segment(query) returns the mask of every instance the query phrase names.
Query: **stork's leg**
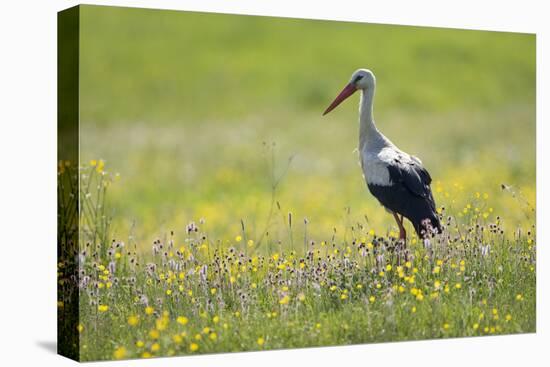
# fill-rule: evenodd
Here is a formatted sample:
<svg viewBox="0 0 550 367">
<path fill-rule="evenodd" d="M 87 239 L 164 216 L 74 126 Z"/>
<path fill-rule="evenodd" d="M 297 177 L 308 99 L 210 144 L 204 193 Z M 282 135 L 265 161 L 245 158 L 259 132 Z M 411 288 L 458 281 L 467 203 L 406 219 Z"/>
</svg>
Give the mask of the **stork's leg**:
<svg viewBox="0 0 550 367">
<path fill-rule="evenodd" d="M 403 224 L 403 215 L 399 216 L 395 213 L 393 213 L 393 215 L 399 228 L 399 233 L 400 231 L 399 238 L 402 242 L 403 240 L 403 244 L 406 244 L 406 231 Z"/>
<path fill-rule="evenodd" d="M 406 249 L 406 232 L 403 223 L 403 217 L 402 215 L 400 216 L 395 213 L 393 213 L 393 215 L 399 228 L 399 239 L 400 245 L 398 245 L 397 258 L 397 262 L 400 266 L 401 265 L 403 261 L 408 261 L 408 253 Z"/>
</svg>

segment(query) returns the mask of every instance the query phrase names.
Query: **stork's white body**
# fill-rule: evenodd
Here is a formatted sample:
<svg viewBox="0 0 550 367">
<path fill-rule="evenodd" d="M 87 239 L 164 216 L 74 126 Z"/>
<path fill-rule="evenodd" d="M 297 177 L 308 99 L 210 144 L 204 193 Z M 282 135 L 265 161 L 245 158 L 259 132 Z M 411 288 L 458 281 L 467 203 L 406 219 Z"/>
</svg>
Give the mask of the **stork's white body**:
<svg viewBox="0 0 550 367">
<path fill-rule="evenodd" d="M 373 102 L 375 90 L 375 83 L 372 88 L 362 91 L 361 100 L 359 110 L 359 145 L 360 161 L 366 183 L 373 185 L 388 186 L 393 185 L 387 167 L 397 160 L 408 162 L 413 160 L 418 163 L 422 164 L 419 159 L 401 150 L 396 146 L 384 135 L 377 129 L 373 116 Z"/>
</svg>

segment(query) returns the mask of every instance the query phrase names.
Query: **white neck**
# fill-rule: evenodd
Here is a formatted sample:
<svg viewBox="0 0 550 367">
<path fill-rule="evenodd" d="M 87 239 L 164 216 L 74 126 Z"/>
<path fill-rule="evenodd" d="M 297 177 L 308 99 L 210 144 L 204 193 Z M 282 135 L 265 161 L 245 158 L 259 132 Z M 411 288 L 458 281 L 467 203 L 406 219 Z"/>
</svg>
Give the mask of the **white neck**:
<svg viewBox="0 0 550 367">
<path fill-rule="evenodd" d="M 373 102 L 375 90 L 374 85 L 370 88 L 360 90 L 362 92 L 360 104 L 360 112 L 359 121 L 360 125 L 359 130 L 359 146 L 361 150 L 367 145 L 372 145 L 381 140 L 385 140 L 376 127 L 373 116 Z"/>
</svg>

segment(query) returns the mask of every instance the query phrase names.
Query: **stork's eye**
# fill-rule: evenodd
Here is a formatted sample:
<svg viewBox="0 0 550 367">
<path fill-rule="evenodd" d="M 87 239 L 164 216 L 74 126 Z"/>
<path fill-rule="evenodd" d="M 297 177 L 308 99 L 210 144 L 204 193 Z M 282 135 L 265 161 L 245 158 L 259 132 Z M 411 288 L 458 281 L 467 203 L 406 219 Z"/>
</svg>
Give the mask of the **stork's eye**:
<svg viewBox="0 0 550 367">
<path fill-rule="evenodd" d="M 363 75 L 360 75 L 356 76 L 353 82 L 356 83 L 363 78 Z"/>
</svg>

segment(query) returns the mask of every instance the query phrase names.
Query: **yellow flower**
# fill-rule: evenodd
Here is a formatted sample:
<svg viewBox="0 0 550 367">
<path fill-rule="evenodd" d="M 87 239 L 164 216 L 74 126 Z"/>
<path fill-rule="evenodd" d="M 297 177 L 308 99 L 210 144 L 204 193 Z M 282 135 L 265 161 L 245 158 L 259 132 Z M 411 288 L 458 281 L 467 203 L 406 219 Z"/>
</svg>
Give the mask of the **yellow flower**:
<svg viewBox="0 0 550 367">
<path fill-rule="evenodd" d="M 104 169 L 105 163 L 103 160 L 99 160 L 97 163 L 96 170 L 98 173 L 102 173 Z"/>
<path fill-rule="evenodd" d="M 340 299 L 343 300 L 347 299 L 349 297 L 345 294 L 341 294 Z"/>
<path fill-rule="evenodd" d="M 505 317 L 506 321 L 511 321 L 512 320 L 512 316 L 509 314 L 508 313 Z"/>
<path fill-rule="evenodd" d="M 154 352 L 158 351 L 160 348 L 160 347 L 159 343 L 153 343 L 151 346 L 151 351 Z"/>
<path fill-rule="evenodd" d="M 84 331 L 84 326 L 82 324 L 78 324 L 77 327 L 78 332 L 81 333 L 82 333 L 83 329 Z"/>
<path fill-rule="evenodd" d="M 439 289 L 441 285 L 441 282 L 438 280 L 437 279 L 434 283 L 434 285 L 435 289 Z"/>
<path fill-rule="evenodd" d="M 439 274 L 440 272 L 440 266 L 435 266 L 432 272 L 434 274 Z"/>
<path fill-rule="evenodd" d="M 153 339 L 158 339 L 160 335 L 160 332 L 156 329 L 151 329 L 149 333 L 150 338 Z"/>
<path fill-rule="evenodd" d="M 288 304 L 290 300 L 290 297 L 287 295 L 284 296 L 284 297 L 279 300 L 279 304 L 284 305 Z"/>
<path fill-rule="evenodd" d="M 95 167 L 97 164 L 97 160 L 90 160 L 89 164 L 91 165 L 89 166 Z"/>
<path fill-rule="evenodd" d="M 114 351 L 113 355 L 115 359 L 122 359 L 125 357 L 127 352 L 125 348 L 123 347 L 119 347 Z"/>
<path fill-rule="evenodd" d="M 171 289 L 167 289 L 166 291 L 166 295 L 168 295 L 168 296 L 172 294 L 172 290 Z"/>
<path fill-rule="evenodd" d="M 142 353 L 141 357 L 144 358 L 151 358 L 152 354 L 146 351 Z"/>
<path fill-rule="evenodd" d="M 303 293 L 299 293 L 301 294 L 298 294 L 298 300 L 302 302 L 305 301 L 305 297 L 306 298 L 304 294 Z"/>
<path fill-rule="evenodd" d="M 210 339 L 213 341 L 217 340 L 217 334 L 215 332 L 211 332 L 213 333 L 210 333 L 209 338 Z"/>
<path fill-rule="evenodd" d="M 147 306 L 145 309 L 145 313 L 148 315 L 150 315 L 154 313 L 154 308 L 150 306 Z"/>
<path fill-rule="evenodd" d="M 217 289 L 215 288 L 211 288 L 210 293 L 213 295 L 215 295 L 217 291 Z"/>
<path fill-rule="evenodd" d="M 216 324 L 219 322 L 219 316 L 215 315 L 217 316 L 214 316 L 212 321 Z"/>
<path fill-rule="evenodd" d="M 443 326 L 444 329 L 447 330 L 449 329 L 450 325 L 447 323 L 446 322 Z"/>
<path fill-rule="evenodd" d="M 189 347 L 189 350 L 192 352 L 194 352 L 198 350 L 199 349 L 199 345 L 196 343 L 191 343 Z"/>
<path fill-rule="evenodd" d="M 391 271 L 392 270 L 392 266 L 393 265 L 389 264 L 386 266 L 386 271 Z"/>
<path fill-rule="evenodd" d="M 257 343 L 260 347 L 264 345 L 265 341 L 266 340 L 262 337 L 260 337 L 257 339 Z"/>
<path fill-rule="evenodd" d="M 369 299 L 370 302 L 373 303 L 374 303 L 376 299 L 375 296 L 370 296 Z"/>
<path fill-rule="evenodd" d="M 127 321 L 130 326 L 136 326 L 139 322 L 139 317 L 133 315 L 128 317 L 128 321 Z"/>
<path fill-rule="evenodd" d="M 416 305 L 415 307 L 414 305 L 411 309 L 411 312 L 414 313 L 417 311 Z"/>
<path fill-rule="evenodd" d="M 99 306 L 98 304 L 98 311 L 101 312 L 107 312 L 109 310 L 109 306 L 108 305 L 104 305 L 100 304 Z"/>
<path fill-rule="evenodd" d="M 172 337 L 172 341 L 173 340 L 175 344 L 180 344 L 183 340 L 182 336 L 178 334 L 176 334 Z"/>
<path fill-rule="evenodd" d="M 517 294 L 516 296 L 516 300 L 521 301 L 523 300 L 523 298 L 522 294 Z"/>
<path fill-rule="evenodd" d="M 137 346 L 135 347 L 142 348 L 144 346 L 144 342 L 140 340 L 138 340 L 139 341 L 136 341 L 135 345 Z"/>
<path fill-rule="evenodd" d="M 235 241 L 238 242 L 240 242 L 242 240 L 242 236 L 238 235 L 235 237 Z"/>
<path fill-rule="evenodd" d="M 182 325 L 186 325 L 188 322 L 188 318 L 184 316 L 180 316 L 176 318 L 177 323 L 178 323 Z"/>
<path fill-rule="evenodd" d="M 456 289 L 461 289 L 461 284 L 459 283 L 458 282 L 455 286 Z"/>
<path fill-rule="evenodd" d="M 478 323 L 474 323 L 473 325 L 473 329 L 476 330 L 479 328 L 479 324 Z"/>
</svg>

